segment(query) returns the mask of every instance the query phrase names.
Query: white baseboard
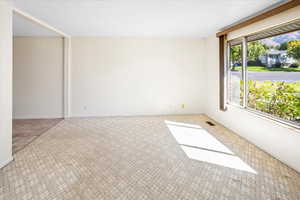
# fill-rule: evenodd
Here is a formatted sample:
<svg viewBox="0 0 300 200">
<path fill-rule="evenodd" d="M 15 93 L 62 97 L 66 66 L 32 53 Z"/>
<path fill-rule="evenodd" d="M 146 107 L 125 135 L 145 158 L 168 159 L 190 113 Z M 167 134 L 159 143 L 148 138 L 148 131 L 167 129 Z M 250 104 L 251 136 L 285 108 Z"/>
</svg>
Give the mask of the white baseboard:
<svg viewBox="0 0 300 200">
<path fill-rule="evenodd" d="M 19 116 L 18 117 L 14 117 L 12 118 L 17 120 L 20 119 L 56 119 L 65 118 L 62 116 Z"/>
<path fill-rule="evenodd" d="M 0 163 L 0 169 L 4 167 L 10 163 L 12 160 L 13 162 L 13 157 L 11 157 L 5 161 L 1 162 Z"/>
<path fill-rule="evenodd" d="M 105 115 L 100 115 L 102 114 L 96 115 L 83 114 L 81 115 L 71 115 L 67 118 L 64 119 L 81 118 L 93 118 L 110 117 L 147 117 L 164 116 L 180 115 L 184 116 L 185 115 L 202 115 L 205 113 L 203 112 L 196 112 L 194 113 L 171 113 L 153 114 L 127 114 Z"/>
</svg>

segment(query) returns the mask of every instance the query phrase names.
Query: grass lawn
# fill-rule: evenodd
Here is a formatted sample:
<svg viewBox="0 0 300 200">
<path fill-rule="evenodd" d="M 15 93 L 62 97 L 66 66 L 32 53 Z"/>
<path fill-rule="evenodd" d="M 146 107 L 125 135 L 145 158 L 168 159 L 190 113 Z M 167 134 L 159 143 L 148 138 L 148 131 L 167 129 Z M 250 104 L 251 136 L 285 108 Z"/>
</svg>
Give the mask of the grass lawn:
<svg viewBox="0 0 300 200">
<path fill-rule="evenodd" d="M 270 68 L 259 66 L 248 66 L 248 71 L 251 72 L 300 72 L 300 68 Z M 234 69 L 238 70 L 241 70 L 241 67 L 239 66 Z"/>
</svg>

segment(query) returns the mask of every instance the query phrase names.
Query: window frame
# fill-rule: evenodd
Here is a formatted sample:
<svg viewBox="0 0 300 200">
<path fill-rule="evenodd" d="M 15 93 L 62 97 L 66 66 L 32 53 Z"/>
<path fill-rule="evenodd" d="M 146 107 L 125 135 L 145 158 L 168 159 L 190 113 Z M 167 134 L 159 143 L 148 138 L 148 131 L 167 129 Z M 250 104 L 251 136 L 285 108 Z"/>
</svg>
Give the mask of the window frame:
<svg viewBox="0 0 300 200">
<path fill-rule="evenodd" d="M 225 41 L 225 60 L 226 58 L 225 67 L 225 85 L 226 83 L 225 90 L 225 101 L 226 107 L 231 106 L 241 109 L 256 115 L 259 117 L 262 117 L 271 120 L 280 124 L 283 125 L 296 129 L 298 131 L 300 131 L 300 124 L 287 120 L 278 117 L 271 114 L 254 109 L 247 106 L 247 96 L 248 90 L 247 71 L 248 73 L 247 66 L 247 56 L 248 58 L 247 47 L 248 37 L 253 35 L 255 34 L 250 34 L 241 37 Z M 230 102 L 229 95 L 228 95 L 230 79 L 230 50 L 231 46 L 235 45 L 237 44 L 241 44 L 242 52 L 242 69 L 243 91 L 243 104 L 241 105 L 237 105 L 236 103 Z M 300 29 L 296 30 L 294 30 L 285 32 L 280 34 L 276 34 L 258 39 L 259 40 L 277 36 L 280 35 L 286 34 L 297 31 L 300 31 Z M 269 29 L 257 32 L 256 34 L 262 33 L 271 29 L 273 28 L 269 28 Z M 257 41 L 255 40 L 251 40 L 248 42 Z"/>
<path fill-rule="evenodd" d="M 233 105 L 240 108 L 245 108 L 246 106 L 246 102 L 244 96 L 243 97 L 243 101 L 242 105 L 234 103 L 230 101 L 230 97 L 228 94 L 230 89 L 229 86 L 231 79 L 230 66 L 231 68 L 230 60 L 231 62 L 231 55 L 230 51 L 231 47 L 237 45 L 241 45 L 241 51 L 242 69 L 241 73 L 242 75 L 241 79 L 244 83 L 246 79 L 247 81 L 247 74 L 246 76 L 247 69 L 246 64 L 247 66 L 246 58 L 244 54 L 245 50 L 247 54 L 247 48 L 248 47 L 244 46 L 244 38 L 242 37 L 243 38 L 239 38 L 232 40 L 226 42 L 226 65 L 225 70 L 226 68 L 226 74 L 227 78 L 226 85 L 226 104 L 229 105 Z M 243 84 L 243 95 L 245 95 L 246 87 L 245 89 L 245 84 Z"/>
</svg>

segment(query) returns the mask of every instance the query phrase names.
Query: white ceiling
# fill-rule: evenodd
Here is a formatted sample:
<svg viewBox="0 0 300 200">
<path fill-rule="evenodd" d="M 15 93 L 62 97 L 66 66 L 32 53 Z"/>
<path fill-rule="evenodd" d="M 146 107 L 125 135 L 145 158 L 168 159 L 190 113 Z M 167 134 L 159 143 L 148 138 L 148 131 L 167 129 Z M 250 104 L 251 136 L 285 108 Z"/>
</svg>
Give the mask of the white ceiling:
<svg viewBox="0 0 300 200">
<path fill-rule="evenodd" d="M 72 36 L 160 36 L 201 37 L 213 34 L 222 28 L 250 15 L 283 1 L 284 0 L 14 0 L 15 6 L 37 18 L 42 20 L 54 27 Z M 46 33 L 27 25 L 22 20 L 15 19 L 14 31 L 15 35 L 42 35 Z"/>
<path fill-rule="evenodd" d="M 14 13 L 13 20 L 13 35 L 16 36 L 61 36 L 56 33 L 45 28 L 19 15 L 15 14 Z"/>
</svg>

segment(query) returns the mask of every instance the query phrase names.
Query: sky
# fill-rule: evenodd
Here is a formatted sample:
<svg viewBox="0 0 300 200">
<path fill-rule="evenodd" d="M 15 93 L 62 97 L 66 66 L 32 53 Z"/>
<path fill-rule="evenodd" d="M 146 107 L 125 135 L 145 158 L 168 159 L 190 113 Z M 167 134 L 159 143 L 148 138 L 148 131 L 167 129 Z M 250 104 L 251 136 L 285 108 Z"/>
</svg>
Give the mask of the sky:
<svg viewBox="0 0 300 200">
<path fill-rule="evenodd" d="M 293 40 L 300 40 L 300 31 L 295 31 L 290 33 L 277 36 L 268 38 L 262 40 L 260 41 L 268 46 L 276 46 L 280 44 L 281 43 Z"/>
</svg>

